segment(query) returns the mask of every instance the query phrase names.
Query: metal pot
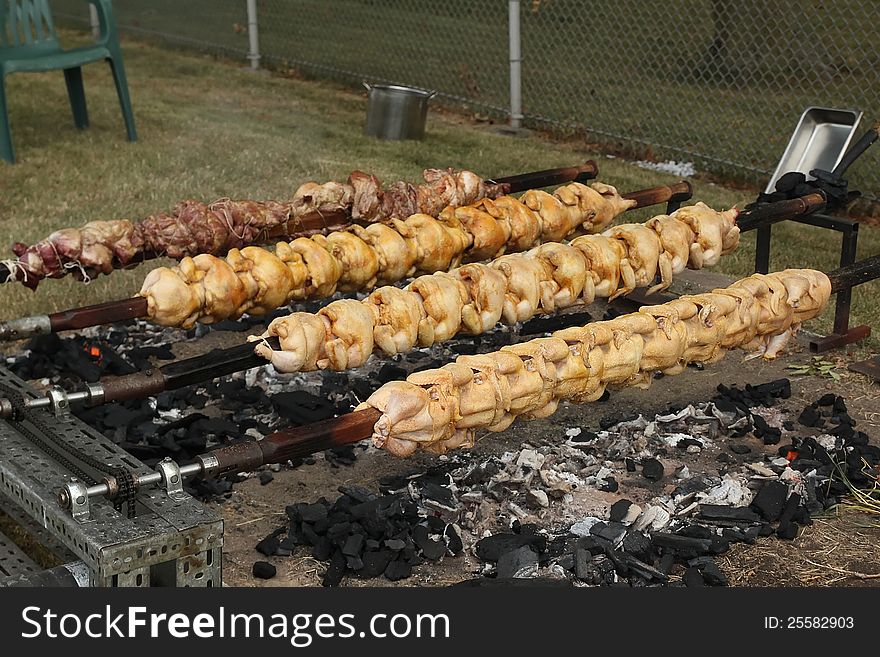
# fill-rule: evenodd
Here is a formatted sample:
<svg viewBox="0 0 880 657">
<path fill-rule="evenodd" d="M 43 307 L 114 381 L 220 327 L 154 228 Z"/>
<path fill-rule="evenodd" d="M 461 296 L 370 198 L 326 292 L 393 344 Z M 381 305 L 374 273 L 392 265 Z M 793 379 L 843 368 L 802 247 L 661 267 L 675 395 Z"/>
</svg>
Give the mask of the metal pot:
<svg viewBox="0 0 880 657">
<path fill-rule="evenodd" d="M 436 92 L 395 85 L 373 85 L 363 82 L 369 93 L 368 108 L 364 134 L 386 140 L 402 140 L 406 139 L 421 140 L 424 136 L 429 99 L 436 95 Z"/>
</svg>

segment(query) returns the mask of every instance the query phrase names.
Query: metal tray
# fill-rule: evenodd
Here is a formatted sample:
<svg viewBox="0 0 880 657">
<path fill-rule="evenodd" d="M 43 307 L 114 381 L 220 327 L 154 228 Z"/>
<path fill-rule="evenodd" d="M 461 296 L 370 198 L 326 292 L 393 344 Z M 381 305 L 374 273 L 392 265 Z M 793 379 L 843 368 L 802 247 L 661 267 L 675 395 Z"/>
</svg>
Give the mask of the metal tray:
<svg viewBox="0 0 880 657">
<path fill-rule="evenodd" d="M 801 116 L 788 145 L 767 186 L 765 193 L 772 193 L 779 177 L 788 172 L 797 171 L 808 175 L 810 170 L 818 168 L 830 171 L 835 167 L 845 153 L 862 117 L 862 112 L 857 110 L 816 107 L 808 107 Z"/>
</svg>

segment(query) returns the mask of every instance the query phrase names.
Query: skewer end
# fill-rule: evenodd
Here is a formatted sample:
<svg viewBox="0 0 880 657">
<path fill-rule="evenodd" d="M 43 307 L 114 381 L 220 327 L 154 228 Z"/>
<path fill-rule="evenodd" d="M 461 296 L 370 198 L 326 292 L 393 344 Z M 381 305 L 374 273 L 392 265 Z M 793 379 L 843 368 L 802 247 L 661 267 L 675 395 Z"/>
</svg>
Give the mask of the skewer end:
<svg viewBox="0 0 880 657">
<path fill-rule="evenodd" d="M 51 321 L 48 315 L 38 315 L 34 316 L 0 322 L 0 342 L 7 341 L 13 341 L 28 338 L 37 335 L 52 333 Z"/>
</svg>

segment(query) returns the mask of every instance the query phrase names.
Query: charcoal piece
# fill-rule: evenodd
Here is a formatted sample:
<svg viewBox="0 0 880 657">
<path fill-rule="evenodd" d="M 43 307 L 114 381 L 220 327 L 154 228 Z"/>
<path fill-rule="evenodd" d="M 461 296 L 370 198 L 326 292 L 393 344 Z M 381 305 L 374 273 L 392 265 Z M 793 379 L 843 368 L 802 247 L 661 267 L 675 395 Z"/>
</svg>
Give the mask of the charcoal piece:
<svg viewBox="0 0 880 657">
<path fill-rule="evenodd" d="M 603 539 L 593 536 L 589 536 L 585 537 L 581 537 L 578 539 L 576 544 L 578 549 L 584 549 L 594 556 L 601 554 L 613 548 L 609 542 Z"/>
<path fill-rule="evenodd" d="M 356 556 L 346 555 L 346 565 L 349 570 L 354 571 L 359 571 L 364 567 L 364 563 L 361 556 Z"/>
<path fill-rule="evenodd" d="M 302 505 L 299 511 L 299 515 L 303 522 L 314 523 L 327 518 L 328 514 L 328 509 L 324 504 L 318 503 Z"/>
<path fill-rule="evenodd" d="M 334 587 L 340 584 L 345 574 L 347 567 L 347 562 L 345 557 L 340 550 L 336 550 L 333 554 L 331 559 L 325 572 L 322 579 L 322 586 L 327 587 Z"/>
<path fill-rule="evenodd" d="M 351 523 L 344 521 L 333 524 L 329 527 L 326 532 L 327 537 L 334 541 L 346 538 L 351 529 Z"/>
<path fill-rule="evenodd" d="M 453 555 L 457 555 L 461 553 L 463 549 L 463 543 L 455 527 L 450 524 L 445 527 L 444 532 L 447 548 Z"/>
<path fill-rule="evenodd" d="M 741 443 L 734 443 L 729 446 L 730 451 L 734 453 L 739 455 L 743 455 L 751 453 L 751 449 L 748 445 Z"/>
<path fill-rule="evenodd" d="M 482 561 L 497 562 L 502 554 L 521 547 L 527 545 L 539 552 L 543 552 L 546 545 L 546 540 L 542 535 L 528 534 L 517 534 L 499 533 L 479 540 L 475 546 L 475 553 Z"/>
<path fill-rule="evenodd" d="M 311 553 L 314 558 L 320 561 L 325 561 L 329 559 L 334 550 L 334 544 L 328 537 L 317 537 L 312 549 Z"/>
<path fill-rule="evenodd" d="M 824 407 L 833 406 L 837 397 L 834 393 L 827 393 L 823 395 L 815 402 L 817 406 Z"/>
<path fill-rule="evenodd" d="M 447 554 L 447 547 L 445 542 L 429 539 L 423 543 L 419 544 L 423 556 L 428 560 L 435 561 Z"/>
<path fill-rule="evenodd" d="M 658 481 L 664 477 L 664 468 L 662 462 L 655 458 L 649 458 L 642 461 L 642 476 L 651 481 Z"/>
<path fill-rule="evenodd" d="M 270 399 L 272 406 L 276 413 L 296 425 L 306 425 L 333 417 L 335 413 L 335 407 L 328 401 L 303 390 L 293 390 L 274 394 Z"/>
<path fill-rule="evenodd" d="M 274 480 L 274 476 L 272 472 L 267 470 L 265 470 L 260 472 L 259 477 L 259 481 L 262 486 L 264 486 L 270 483 Z"/>
<path fill-rule="evenodd" d="M 257 551 L 265 556 L 274 556 L 279 546 L 280 542 L 279 536 L 286 530 L 286 527 L 282 527 L 277 529 L 257 543 L 255 547 Z"/>
<path fill-rule="evenodd" d="M 578 579 L 585 580 L 591 579 L 593 572 L 592 563 L 593 555 L 588 551 L 582 548 L 575 549 L 574 558 L 574 571 L 575 575 Z"/>
<path fill-rule="evenodd" d="M 389 563 L 384 572 L 384 576 L 391 581 L 398 581 L 410 577 L 412 573 L 412 566 L 403 559 L 399 557 Z"/>
<path fill-rule="evenodd" d="M 669 574 L 675 562 L 675 556 L 673 552 L 668 552 L 662 556 L 658 564 L 658 571 L 666 575 Z"/>
<path fill-rule="evenodd" d="M 635 460 L 627 456 L 624 460 L 626 469 L 626 471 L 631 473 L 636 471 L 636 465 Z"/>
<path fill-rule="evenodd" d="M 786 192 L 792 191 L 799 185 L 805 183 L 806 177 L 804 173 L 793 171 L 784 174 L 777 180 L 776 187 L 776 191 L 785 193 Z"/>
<path fill-rule="evenodd" d="M 699 510 L 699 516 L 704 519 L 709 520 L 744 523 L 754 523 L 759 522 L 760 518 L 757 513 L 747 507 L 734 507 L 726 505 L 719 505 L 701 504 Z"/>
<path fill-rule="evenodd" d="M 367 502 L 376 499 L 377 495 L 365 488 L 357 485 L 340 485 L 337 490 L 344 495 L 345 495 L 359 503 Z"/>
<path fill-rule="evenodd" d="M 712 540 L 708 539 L 695 538 L 663 532 L 657 532 L 652 535 L 652 541 L 655 546 L 675 552 L 682 558 L 692 558 L 709 553 L 713 549 Z"/>
<path fill-rule="evenodd" d="M 394 556 L 393 551 L 385 550 L 367 552 L 362 555 L 362 567 L 357 573 L 359 577 L 366 578 L 374 578 L 383 574 Z"/>
<path fill-rule="evenodd" d="M 703 444 L 700 440 L 690 437 L 684 437 L 686 438 L 679 439 L 675 446 L 677 448 L 682 449 L 686 449 L 687 447 L 694 446 L 702 448 Z"/>
<path fill-rule="evenodd" d="M 634 575 L 646 581 L 656 580 L 662 582 L 668 581 L 668 575 L 660 571 L 649 564 L 628 553 L 623 553 L 611 552 L 607 555 L 614 561 L 618 573 L 622 576 L 631 577 Z"/>
<path fill-rule="evenodd" d="M 517 549 L 506 552 L 500 556 L 497 562 L 497 577 L 502 579 L 513 578 L 517 576 L 527 575 L 530 570 L 537 569 L 538 563 L 538 555 L 527 545 L 523 545 Z"/>
<path fill-rule="evenodd" d="M 728 586 L 728 578 L 720 569 L 717 564 L 712 558 L 706 562 L 700 568 L 701 573 L 706 584 L 710 586 Z"/>
<path fill-rule="evenodd" d="M 737 462 L 735 458 L 726 452 L 722 452 L 716 456 L 716 461 L 723 464 L 727 465 L 731 465 Z"/>
<path fill-rule="evenodd" d="M 427 526 L 432 534 L 443 534 L 448 524 L 439 517 L 435 516 L 429 516 L 426 518 Z"/>
<path fill-rule="evenodd" d="M 375 374 L 375 380 L 383 384 L 392 381 L 402 380 L 406 378 L 407 372 L 405 369 L 395 364 L 386 362 Z"/>
<path fill-rule="evenodd" d="M 774 522 L 778 520 L 781 514 L 788 495 L 788 485 L 781 481 L 776 480 L 766 482 L 760 489 L 752 500 L 751 507 L 761 515 L 767 522 Z"/>
<path fill-rule="evenodd" d="M 351 534 L 346 540 L 342 548 L 342 553 L 347 556 L 359 556 L 364 547 L 364 536 L 361 534 Z"/>
<path fill-rule="evenodd" d="M 276 567 L 271 563 L 264 561 L 256 561 L 252 567 L 252 572 L 253 576 L 259 579 L 264 579 L 264 580 L 273 578 L 277 573 Z"/>
<path fill-rule="evenodd" d="M 449 488 L 432 483 L 425 483 L 420 488 L 420 492 L 423 497 L 438 503 L 446 507 L 455 508 L 455 501 L 453 493 Z"/>
<path fill-rule="evenodd" d="M 644 562 L 650 562 L 652 558 L 653 546 L 650 538 L 641 532 L 635 531 L 629 531 L 625 537 L 622 546 L 623 550 L 629 554 Z"/>
<path fill-rule="evenodd" d="M 609 542 L 610 544 L 615 545 L 622 539 L 626 532 L 626 527 L 617 522 L 612 522 L 604 523 L 600 522 L 595 524 L 590 530 L 592 535 Z"/>
<path fill-rule="evenodd" d="M 584 312 L 576 312 L 578 313 L 559 314 L 559 313 L 545 317 L 539 317 L 531 319 L 523 323 L 520 328 L 520 335 L 532 335 L 552 332 L 564 328 L 572 326 L 580 326 L 589 323 L 592 319 L 591 314 Z"/>
<path fill-rule="evenodd" d="M 687 587 L 704 587 L 706 583 L 700 569 L 696 567 L 690 567 L 685 572 L 682 578 L 682 580 Z"/>
<path fill-rule="evenodd" d="M 324 452 L 325 459 L 332 467 L 346 466 L 353 465 L 356 460 L 355 445 L 343 445 L 343 446 L 332 448 Z"/>
<path fill-rule="evenodd" d="M 619 484 L 615 478 L 611 476 L 607 477 L 602 482 L 598 487 L 599 490 L 605 492 L 614 493 L 619 490 Z"/>
<path fill-rule="evenodd" d="M 796 538 L 798 534 L 798 526 L 793 522 L 787 522 L 785 523 L 780 523 L 776 531 L 776 534 L 779 539 L 786 540 L 792 540 Z"/>
<path fill-rule="evenodd" d="M 617 501 L 612 505 L 610 510 L 609 519 L 614 522 L 621 522 L 626 516 L 633 503 L 627 499 L 622 499 Z"/>
<path fill-rule="evenodd" d="M 403 550 L 406 546 L 405 540 L 397 539 L 388 539 L 384 541 L 384 545 L 389 549 L 395 552 Z"/>
<path fill-rule="evenodd" d="M 817 409 L 812 406 L 807 406 L 800 414 L 797 420 L 801 425 L 808 427 L 815 427 L 819 425 L 821 417 Z"/>
<path fill-rule="evenodd" d="M 840 396 L 837 396 L 833 404 L 833 412 L 836 414 L 840 414 L 847 413 L 847 407 L 844 398 Z"/>
<path fill-rule="evenodd" d="M 449 344 L 448 347 L 452 352 L 461 355 L 473 355 L 478 353 L 479 349 L 479 344 L 468 341 L 456 341 Z"/>
<path fill-rule="evenodd" d="M 599 424 L 601 430 L 606 430 L 618 424 L 635 420 L 638 418 L 638 414 L 632 413 L 624 413 L 622 412 L 608 415 L 600 419 Z"/>
</svg>

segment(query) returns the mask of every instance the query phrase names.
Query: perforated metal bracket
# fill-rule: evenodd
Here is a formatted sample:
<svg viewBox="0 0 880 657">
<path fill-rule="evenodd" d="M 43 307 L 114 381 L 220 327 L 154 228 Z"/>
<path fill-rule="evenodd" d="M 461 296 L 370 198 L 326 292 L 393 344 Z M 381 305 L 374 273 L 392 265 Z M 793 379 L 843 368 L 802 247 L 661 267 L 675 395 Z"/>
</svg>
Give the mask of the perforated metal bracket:
<svg viewBox="0 0 880 657">
<path fill-rule="evenodd" d="M 177 463 L 167 457 L 157 464 L 156 469 L 162 477 L 162 485 L 165 487 L 168 497 L 175 501 L 179 501 L 189 498 L 183 489 L 183 480 L 180 469 Z"/>
<path fill-rule="evenodd" d="M 65 484 L 60 494 L 60 501 L 63 505 L 65 498 L 69 501 L 69 506 L 72 516 L 76 521 L 82 523 L 91 520 L 90 512 L 89 499 L 87 486 L 73 477 L 70 481 Z"/>
</svg>

